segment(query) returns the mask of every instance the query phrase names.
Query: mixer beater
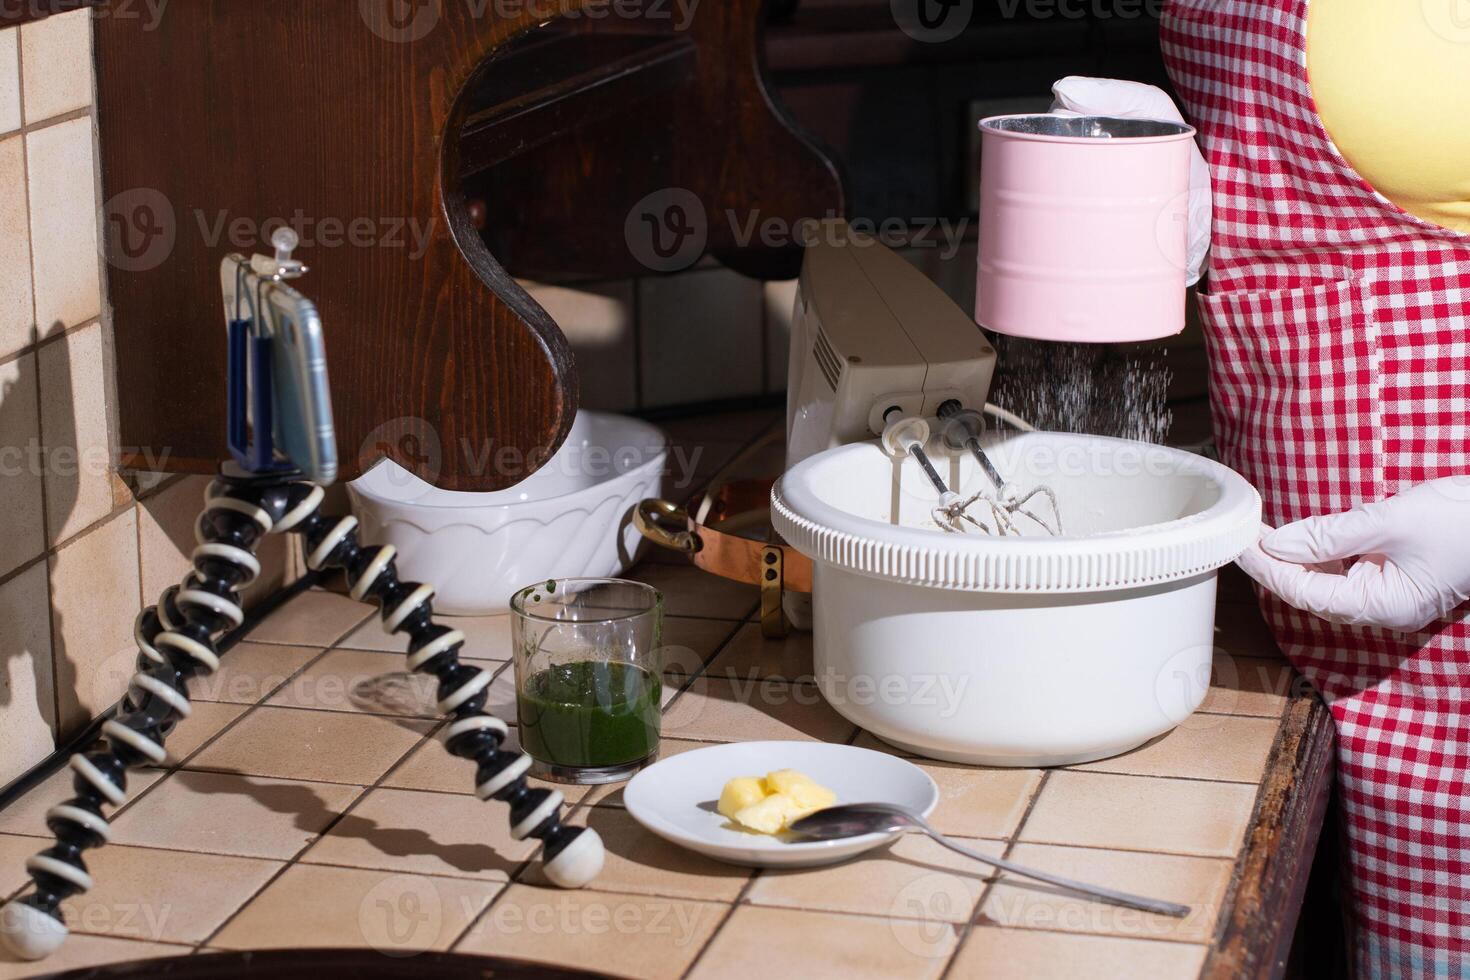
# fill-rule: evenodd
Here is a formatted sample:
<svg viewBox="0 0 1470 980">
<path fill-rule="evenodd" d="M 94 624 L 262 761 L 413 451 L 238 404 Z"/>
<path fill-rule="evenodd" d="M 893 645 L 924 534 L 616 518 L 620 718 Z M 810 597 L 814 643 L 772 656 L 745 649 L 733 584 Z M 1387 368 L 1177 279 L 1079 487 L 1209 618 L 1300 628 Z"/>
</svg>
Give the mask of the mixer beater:
<svg viewBox="0 0 1470 980">
<path fill-rule="evenodd" d="M 1063 534 L 1060 509 L 1055 492 L 1045 484 L 1020 492 L 1001 476 L 981 444 L 980 437 L 985 426 L 982 413 L 964 409 L 958 400 L 948 400 L 938 408 L 939 418 L 944 421 L 943 440 L 951 450 L 969 450 L 995 488 L 994 494 L 981 490 L 965 497 L 951 489 L 937 470 L 924 448 L 930 437 L 930 426 L 923 418 L 905 415 L 900 407 L 894 406 L 885 411 L 881 441 L 886 451 L 895 458 L 912 455 L 940 497 L 930 514 L 938 527 L 949 533 L 966 533 L 971 526 L 987 534 L 1020 536 L 1021 532 L 1015 521 L 1016 514 L 1027 518 L 1053 537 Z M 1052 516 L 1050 522 L 1026 505 L 1039 496 L 1049 503 Z M 977 504 L 988 508 L 993 526 L 968 512 Z"/>
</svg>

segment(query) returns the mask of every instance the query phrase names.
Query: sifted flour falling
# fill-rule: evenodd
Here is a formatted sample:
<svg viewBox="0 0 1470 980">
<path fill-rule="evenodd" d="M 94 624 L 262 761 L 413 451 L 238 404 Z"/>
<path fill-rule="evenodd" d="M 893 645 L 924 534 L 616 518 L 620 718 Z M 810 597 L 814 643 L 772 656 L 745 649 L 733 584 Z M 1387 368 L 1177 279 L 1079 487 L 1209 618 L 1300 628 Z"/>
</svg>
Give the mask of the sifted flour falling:
<svg viewBox="0 0 1470 980">
<path fill-rule="evenodd" d="M 1173 416 L 1166 402 L 1171 373 L 1162 347 L 1137 344 L 1098 344 L 1060 343 L 990 334 L 999 357 L 991 401 L 1025 419 L 1040 430 L 1109 436 L 1161 444 L 1169 430 Z"/>
</svg>

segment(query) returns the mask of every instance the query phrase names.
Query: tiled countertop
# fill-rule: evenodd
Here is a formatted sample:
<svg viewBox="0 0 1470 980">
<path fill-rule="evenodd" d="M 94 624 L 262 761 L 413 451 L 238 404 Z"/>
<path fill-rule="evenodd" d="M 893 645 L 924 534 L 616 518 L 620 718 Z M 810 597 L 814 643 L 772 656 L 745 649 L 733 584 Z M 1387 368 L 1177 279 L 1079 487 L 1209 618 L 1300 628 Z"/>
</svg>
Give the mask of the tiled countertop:
<svg viewBox="0 0 1470 980">
<path fill-rule="evenodd" d="M 943 791 L 934 824 L 982 850 L 1073 877 L 1194 906 L 1182 922 L 1102 905 L 984 871 L 922 838 L 906 837 L 886 851 L 824 870 L 760 872 L 715 863 L 668 845 L 639 828 L 621 807 L 619 787 L 563 787 L 574 821 L 595 827 L 608 845 L 606 869 L 589 889 L 571 893 L 545 887 L 529 844 L 510 840 L 501 807 L 474 798 L 472 770 L 437 744 L 429 690 L 420 682 L 366 707 L 350 693 L 362 682 L 403 669 L 397 643 L 384 635 L 369 609 L 330 591 L 308 591 L 267 619 L 196 692 L 194 714 L 170 737 L 168 766 L 129 777 L 131 798 L 114 816 L 113 844 L 87 855 L 97 886 L 67 909 L 75 933 L 61 953 L 42 966 L 0 961 L 0 978 L 97 963 L 212 950 L 339 946 L 488 953 L 645 977 L 909 977 L 1234 976 L 1276 955 L 1295 915 L 1290 896 L 1311 854 L 1313 810 L 1325 786 L 1321 710 L 1275 651 L 1242 579 L 1228 574 L 1221 590 L 1216 684 L 1202 709 L 1173 733 L 1124 756 L 1063 770 L 999 770 L 917 760 Z M 666 593 L 668 642 L 676 646 L 664 724 L 666 754 L 733 739 L 822 739 L 885 748 L 825 705 L 811 683 L 810 635 L 769 643 L 759 635 L 754 592 L 654 554 L 631 573 Z M 39 849 L 44 810 L 68 795 L 64 771 L 0 814 L 0 895 L 20 889 L 25 857 Z M 464 653 L 496 671 L 490 709 L 513 721 L 509 626 L 502 616 L 454 621 L 470 637 Z M 699 431 L 675 427 L 676 440 L 706 449 L 705 474 L 771 420 L 751 414 L 717 429 L 729 442 L 701 441 Z"/>
</svg>

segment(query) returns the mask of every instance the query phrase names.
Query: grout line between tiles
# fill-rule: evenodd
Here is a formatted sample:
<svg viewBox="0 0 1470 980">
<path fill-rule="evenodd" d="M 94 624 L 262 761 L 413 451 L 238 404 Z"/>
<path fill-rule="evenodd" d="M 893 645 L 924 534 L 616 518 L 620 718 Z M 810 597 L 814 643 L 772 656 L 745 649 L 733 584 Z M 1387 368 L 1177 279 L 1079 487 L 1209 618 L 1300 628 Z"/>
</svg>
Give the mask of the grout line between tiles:
<svg viewBox="0 0 1470 980">
<path fill-rule="evenodd" d="M 727 911 L 690 963 L 682 976 L 687 977 L 692 974 L 718 936 L 722 933 L 737 909 L 742 906 L 751 907 L 747 897 L 765 870 L 757 867 L 728 907 Z"/>
<path fill-rule="evenodd" d="M 960 927 L 955 946 L 938 980 L 947 980 L 955 962 L 983 913 L 983 908 L 991 889 L 999 880 L 1000 871 L 997 871 L 995 877 L 987 880 L 976 902 L 974 911 Z M 1001 854 L 1002 859 L 1009 859 L 1050 778 L 1052 770 L 1043 769 L 1041 777 L 1027 804 L 1026 808 L 1006 839 L 1006 845 Z"/>
<path fill-rule="evenodd" d="M 508 880 L 503 887 L 496 892 L 482 910 L 468 922 L 464 928 L 445 949 L 450 952 L 455 951 L 490 914 L 492 910 L 512 885 L 525 884 L 519 879 L 541 855 L 542 848 L 538 847 L 534 852 L 508 873 Z M 565 808 L 561 818 L 562 824 L 569 824 L 579 812 L 591 806 L 585 802 L 585 793 L 583 798 Z M 588 787 L 589 792 L 594 787 Z"/>
<path fill-rule="evenodd" d="M 248 897 L 200 942 L 201 948 L 211 942 L 233 921 L 268 888 L 291 868 L 299 865 L 304 854 L 326 836 L 362 803 L 374 791 L 382 787 L 382 783 L 390 776 L 429 739 L 433 739 L 443 725 L 442 721 L 429 729 L 376 779 L 372 784 L 361 787 L 361 792 L 351 800 L 341 813 L 327 823 L 285 862 L 273 875 Z"/>
</svg>

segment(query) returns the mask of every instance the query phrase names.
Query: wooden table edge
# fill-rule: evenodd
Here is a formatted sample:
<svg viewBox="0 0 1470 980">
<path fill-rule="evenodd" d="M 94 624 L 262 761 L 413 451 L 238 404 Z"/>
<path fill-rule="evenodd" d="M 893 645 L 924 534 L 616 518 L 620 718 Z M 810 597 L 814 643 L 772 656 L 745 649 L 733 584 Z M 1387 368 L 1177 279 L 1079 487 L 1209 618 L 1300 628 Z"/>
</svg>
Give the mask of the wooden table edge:
<svg viewBox="0 0 1470 980">
<path fill-rule="evenodd" d="M 1333 785 L 1335 766 L 1335 731 L 1329 709 L 1315 691 L 1305 689 L 1290 700 L 1271 751 L 1244 846 L 1236 863 L 1214 944 L 1199 975 L 1206 980 L 1235 980 L 1239 978 L 1278 978 L 1284 972 Z"/>
</svg>

